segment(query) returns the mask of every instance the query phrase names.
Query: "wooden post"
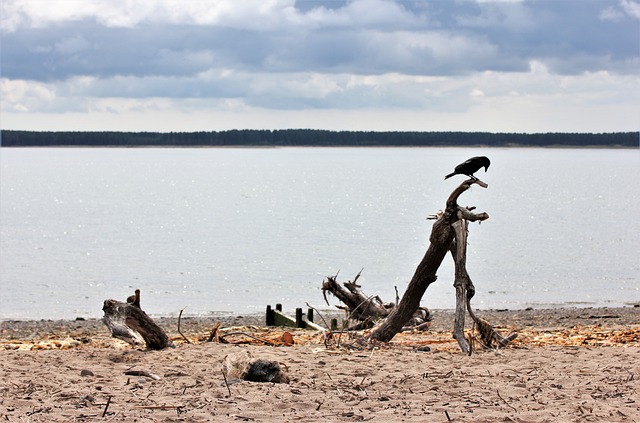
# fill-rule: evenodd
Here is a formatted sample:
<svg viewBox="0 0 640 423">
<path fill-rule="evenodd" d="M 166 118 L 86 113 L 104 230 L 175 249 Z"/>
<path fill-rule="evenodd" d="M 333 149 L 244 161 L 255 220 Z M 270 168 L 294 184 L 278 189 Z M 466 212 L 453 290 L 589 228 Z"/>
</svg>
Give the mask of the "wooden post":
<svg viewBox="0 0 640 423">
<path fill-rule="evenodd" d="M 267 305 L 266 310 L 266 325 L 269 326 L 275 326 L 275 318 L 273 308 L 272 310 L 271 305 Z"/>
<path fill-rule="evenodd" d="M 302 319 L 303 313 L 302 308 L 296 308 L 295 318 L 296 324 L 295 322 L 296 328 L 302 328 L 306 327 L 304 325 L 303 317 Z"/>
</svg>

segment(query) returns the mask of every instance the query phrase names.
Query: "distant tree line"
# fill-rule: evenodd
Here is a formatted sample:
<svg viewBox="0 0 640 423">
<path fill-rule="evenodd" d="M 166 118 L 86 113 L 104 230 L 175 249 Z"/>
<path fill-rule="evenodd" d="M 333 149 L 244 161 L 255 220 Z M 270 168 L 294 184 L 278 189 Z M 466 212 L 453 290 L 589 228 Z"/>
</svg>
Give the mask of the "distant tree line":
<svg viewBox="0 0 640 423">
<path fill-rule="evenodd" d="M 207 132 L 172 132 L 168 133 L 150 132 L 46 132 L 5 130 L 0 133 L 0 144 L 5 147 L 48 146 L 111 146 L 128 147 L 151 146 L 186 147 L 197 146 L 418 146 L 422 147 L 433 146 L 564 146 L 581 147 L 598 146 L 639 148 L 640 132 L 594 133 L 537 133 L 531 134 L 517 133 L 459 132 L 400 132 L 336 131 L 305 129 L 288 129 L 286 130 L 235 130 Z"/>
</svg>

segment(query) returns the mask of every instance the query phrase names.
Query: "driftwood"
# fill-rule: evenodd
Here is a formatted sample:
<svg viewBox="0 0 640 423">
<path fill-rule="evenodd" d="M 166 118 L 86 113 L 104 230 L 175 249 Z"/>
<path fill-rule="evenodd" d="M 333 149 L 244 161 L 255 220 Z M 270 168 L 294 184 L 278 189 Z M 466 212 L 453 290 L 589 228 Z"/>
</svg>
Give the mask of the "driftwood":
<svg viewBox="0 0 640 423">
<path fill-rule="evenodd" d="M 136 289 L 135 294 L 129 297 L 125 303 L 116 300 L 110 299 L 104 301 L 103 310 L 104 314 L 103 321 L 110 330 L 112 334 L 112 336 L 134 345 L 139 345 L 144 342 L 147 348 L 157 350 L 174 346 L 166 334 L 140 307 L 140 290 Z"/>
<path fill-rule="evenodd" d="M 456 315 L 454 326 L 454 336 L 463 351 L 470 352 L 471 346 L 464 336 L 464 321 L 465 311 L 469 312 L 479 331 L 484 344 L 489 347 L 494 342 L 503 346 L 516 337 L 516 333 L 504 338 L 495 331 L 489 323 L 477 317 L 471 309 L 470 302 L 475 290 L 466 269 L 467 226 L 469 221 L 482 221 L 489 218 L 487 213 L 473 213 L 474 207 L 462 207 L 457 204 L 458 197 L 475 184 L 487 189 L 487 184 L 476 178 L 472 178 L 463 182 L 452 192 L 447 201 L 445 210 L 434 216 L 435 220 L 429 239 L 430 244 L 422 260 L 419 264 L 398 306 L 393 308 L 387 317 L 376 326 L 369 336 L 369 340 L 388 342 L 398 333 L 419 307 L 420 302 L 426 290 L 437 278 L 436 273 L 447 253 L 451 252 L 455 261 Z"/>
<path fill-rule="evenodd" d="M 348 328 L 350 330 L 357 330 L 372 327 L 375 322 L 387 317 L 396 305 L 397 302 L 384 303 L 379 296 L 367 296 L 360 290 L 361 286 L 356 283 L 361 275 L 362 269 L 352 281 L 344 282 L 342 285 L 337 282 L 337 275 L 328 277 L 323 281 L 322 290 L 325 301 L 329 306 L 326 294 L 329 293 L 333 295 L 345 305 L 335 307 L 347 311 L 347 320 L 354 320 L 358 322 L 356 325 Z M 411 317 L 405 324 L 411 327 L 418 327 L 431 320 L 431 316 L 428 309 L 420 307 L 415 311 Z"/>
<path fill-rule="evenodd" d="M 467 311 L 474 322 L 474 326 L 480 335 L 482 345 L 486 348 L 492 348 L 494 345 L 502 347 L 506 346 L 509 342 L 517 337 L 517 333 L 512 333 L 506 339 L 495 330 L 489 322 L 475 315 L 471 307 L 471 300 L 475 294 L 475 288 L 466 269 L 466 253 L 467 245 L 468 223 L 464 218 L 454 223 L 455 238 L 452 244 L 451 251 L 454 261 L 455 271 L 454 286 L 456 289 L 456 308 L 453 337 L 456 339 L 460 347 L 463 352 L 471 353 L 472 345 L 464 336 L 465 316 Z"/>
</svg>

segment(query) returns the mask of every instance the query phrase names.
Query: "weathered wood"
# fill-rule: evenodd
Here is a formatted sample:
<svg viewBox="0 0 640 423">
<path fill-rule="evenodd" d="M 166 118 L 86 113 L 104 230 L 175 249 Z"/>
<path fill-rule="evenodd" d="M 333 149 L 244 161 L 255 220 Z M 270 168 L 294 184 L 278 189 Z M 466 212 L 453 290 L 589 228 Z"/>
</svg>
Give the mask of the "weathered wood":
<svg viewBox="0 0 640 423">
<path fill-rule="evenodd" d="M 446 208 L 433 225 L 429 240 L 430 244 L 422 260 L 419 264 L 400 302 L 383 321 L 373 329 L 368 339 L 384 342 L 390 341 L 402 328 L 418 308 L 421 300 L 429 285 L 437 280 L 436 273 L 444 258 L 451 248 L 455 236 L 452 224 L 461 219 L 461 215 L 467 216 L 468 220 L 485 220 L 489 218 L 487 213 L 473 214 L 470 209 L 462 208 L 457 204 L 457 198 L 474 184 L 487 188 L 487 184 L 477 179 L 467 179 L 452 192 L 447 201 Z"/>
<path fill-rule="evenodd" d="M 123 340 L 134 345 L 145 343 L 147 348 L 152 349 L 161 349 L 174 346 L 166 334 L 140 307 L 140 290 L 136 290 L 134 295 L 128 298 L 126 303 L 111 299 L 105 300 L 103 306 L 104 315 L 103 320 L 106 326 L 111 330 L 112 336 Z"/>
<path fill-rule="evenodd" d="M 272 309 L 270 305 L 267 308 L 267 313 L 266 320 L 268 326 L 284 326 L 297 328 L 310 329 L 321 331 L 326 331 L 326 329 L 314 323 L 313 321 L 295 318 L 293 318 L 283 313 L 277 309 Z M 309 313 L 308 311 L 307 315 L 308 317 Z"/>
<path fill-rule="evenodd" d="M 322 290 L 325 302 L 329 305 L 326 295 L 327 292 L 333 295 L 345 305 L 337 307 L 348 312 L 349 318 L 363 322 L 376 320 L 380 318 L 385 317 L 389 314 L 389 307 L 385 307 L 381 299 L 377 296 L 368 297 L 360 290 L 361 286 L 356 283 L 362 273 L 362 269 L 355 277 L 353 281 L 344 282 L 341 286 L 337 281 L 337 275 L 329 277 L 323 281 Z"/>
<path fill-rule="evenodd" d="M 470 352 L 470 346 L 464 334 L 465 320 L 467 301 L 467 286 L 470 281 L 465 265 L 466 261 L 467 224 L 465 220 L 459 220 L 453 224 L 454 230 L 456 235 L 451 250 L 454 260 L 455 273 L 454 282 L 454 286 L 456 290 L 456 307 L 453 336 L 456 340 L 463 352 Z"/>
<path fill-rule="evenodd" d="M 468 341 L 464 335 L 464 324 L 467 311 L 474 322 L 474 326 L 480 335 L 483 347 L 490 348 L 494 345 L 504 347 L 511 341 L 517 337 L 517 333 L 512 333 L 506 338 L 497 332 L 489 322 L 476 316 L 471 307 L 471 300 L 475 294 L 475 288 L 466 268 L 466 258 L 468 226 L 467 220 L 463 218 L 453 225 L 456 233 L 452 254 L 454 258 L 455 270 L 455 278 L 454 285 L 456 289 L 456 309 L 453 338 L 457 340 L 462 352 L 471 353 L 471 347 Z"/>
<path fill-rule="evenodd" d="M 336 307 L 345 310 L 348 314 L 348 320 L 354 320 L 358 322 L 346 330 L 358 330 L 372 327 L 375 322 L 388 316 L 396 306 L 397 303 L 383 303 L 379 296 L 367 296 L 360 290 L 361 286 L 356 283 L 362 272 L 361 270 L 352 281 L 343 282 L 344 288 L 337 282 L 337 276 L 328 277 L 323 283 L 322 287 L 323 295 L 328 306 L 326 292 L 333 294 L 345 305 Z M 421 325 L 430 320 L 431 316 L 429 310 L 425 308 L 420 307 L 402 324 L 414 327 Z"/>
<path fill-rule="evenodd" d="M 275 326 L 275 316 L 274 311 L 271 306 L 272 305 L 267 305 L 266 310 L 266 325 L 269 326 Z"/>
<path fill-rule="evenodd" d="M 399 332 L 419 308 L 420 302 L 429 285 L 437 279 L 436 273 L 447 253 L 451 251 L 455 266 L 456 309 L 453 336 L 457 341 L 462 351 L 470 354 L 472 350 L 471 339 L 467 340 L 464 333 L 466 312 L 468 311 L 481 337 L 484 346 L 489 347 L 494 343 L 500 346 L 505 346 L 518 335 L 515 332 L 504 338 L 486 321 L 476 316 L 472 311 L 470 301 L 475 294 L 475 288 L 466 269 L 466 254 L 468 221 L 484 221 L 490 217 L 487 213 L 473 213 L 474 207 L 462 207 L 457 204 L 458 197 L 474 184 L 487 188 L 487 184 L 476 178 L 471 178 L 456 187 L 447 200 L 445 209 L 430 217 L 436 219 L 429 238 L 430 243 L 422 260 L 419 264 L 401 300 L 396 300 L 397 306 L 383 307 L 389 311 L 387 317 L 379 320 L 367 339 L 362 341 L 375 341 L 388 342 Z M 348 304 L 345 308 L 357 316 L 356 311 L 360 309 L 366 310 L 371 304 L 378 307 L 384 306 L 380 300 L 376 303 L 362 294 L 355 283 L 360 274 L 351 282 L 345 283 L 346 290 L 340 287 L 333 276 L 323 283 L 323 294 L 327 291 L 335 294 L 343 303 Z M 384 312 L 378 314 L 384 316 Z"/>
<path fill-rule="evenodd" d="M 475 315 L 471 307 L 469 295 L 467 296 L 467 310 L 474 321 L 477 330 L 483 343 L 483 347 L 488 348 L 492 348 L 494 345 L 500 347 L 505 347 L 512 341 L 517 338 L 518 332 L 511 332 L 507 337 L 503 337 L 499 332 L 497 332 L 489 322 Z"/>
</svg>

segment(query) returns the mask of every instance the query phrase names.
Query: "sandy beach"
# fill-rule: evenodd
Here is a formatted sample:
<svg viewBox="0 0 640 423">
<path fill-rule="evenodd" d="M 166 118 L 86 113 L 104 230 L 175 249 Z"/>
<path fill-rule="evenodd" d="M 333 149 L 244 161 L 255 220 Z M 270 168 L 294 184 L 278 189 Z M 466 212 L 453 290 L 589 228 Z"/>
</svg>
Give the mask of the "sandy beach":
<svg viewBox="0 0 640 423">
<path fill-rule="evenodd" d="M 98 320 L 0 322 L 0 421 L 122 421 L 155 422 L 255 421 L 264 422 L 301 421 L 427 421 L 431 422 L 476 421 L 553 422 L 562 421 L 640 421 L 640 307 L 607 308 L 501 311 L 481 311 L 477 312 L 505 334 L 517 330 L 519 338 L 507 348 L 489 351 L 475 350 L 470 356 L 459 351 L 451 336 L 453 312 L 436 310 L 429 331 L 399 333 L 391 343 L 364 349 L 354 348 L 355 335 L 335 334 L 329 343 L 320 332 L 298 329 L 265 327 L 261 316 L 214 318 L 181 318 L 181 336 L 175 318 L 156 319 L 177 346 L 159 351 L 147 351 L 110 337 L 108 329 Z M 253 382 L 224 379 L 222 361 L 247 354 L 254 358 L 278 362 L 288 375 L 289 383 Z M 225 343 L 206 341 L 215 322 L 220 322 Z M 283 333 L 291 333 L 295 345 L 285 346 Z"/>
</svg>

